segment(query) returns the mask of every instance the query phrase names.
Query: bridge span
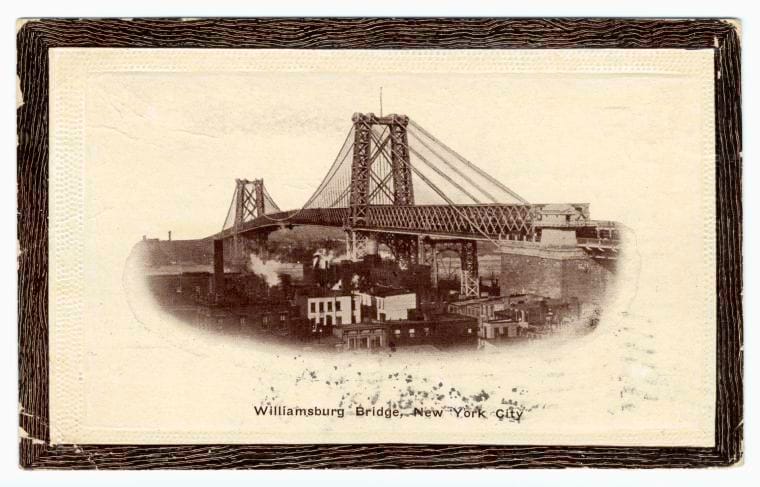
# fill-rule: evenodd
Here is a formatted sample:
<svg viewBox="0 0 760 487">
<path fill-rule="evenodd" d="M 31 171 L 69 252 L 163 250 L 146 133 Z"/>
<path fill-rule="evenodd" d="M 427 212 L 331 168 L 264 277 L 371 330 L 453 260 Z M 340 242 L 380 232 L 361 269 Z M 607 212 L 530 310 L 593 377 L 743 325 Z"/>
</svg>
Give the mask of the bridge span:
<svg viewBox="0 0 760 487">
<path fill-rule="evenodd" d="M 404 115 L 378 116 L 371 114 L 354 114 L 353 124 L 335 160 L 315 192 L 300 209 L 284 211 L 277 206 L 261 179 L 250 180 L 238 179 L 228 215 L 221 231 L 211 237 L 215 240 L 226 242 L 236 256 L 245 251 L 244 240 L 261 242 L 272 231 L 302 225 L 336 227 L 345 229 L 347 252 L 353 260 L 361 259 L 381 243 L 388 245 L 403 265 L 410 263 L 424 263 L 434 266 L 437 249 L 457 248 L 462 261 L 462 295 L 478 296 L 477 242 L 490 242 L 506 254 L 542 259 L 599 261 L 616 259 L 621 246 L 621 225 L 615 222 L 591 220 L 588 203 L 551 204 L 532 204 L 450 148 Z"/>
</svg>

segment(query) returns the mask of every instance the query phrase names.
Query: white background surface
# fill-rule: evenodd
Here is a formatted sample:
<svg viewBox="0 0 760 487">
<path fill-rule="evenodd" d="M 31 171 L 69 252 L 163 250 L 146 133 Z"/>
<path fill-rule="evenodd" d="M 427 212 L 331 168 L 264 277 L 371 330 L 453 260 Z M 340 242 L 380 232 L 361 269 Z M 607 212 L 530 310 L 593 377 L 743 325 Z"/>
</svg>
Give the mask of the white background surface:
<svg viewBox="0 0 760 487">
<path fill-rule="evenodd" d="M 4 82 L 3 131 L 7 161 L 2 167 L 1 213 L 7 237 L 0 241 L 4 315 L 0 345 L 0 373 L 3 398 L 0 402 L 0 449 L 0 477 L 3 485 L 97 485 L 107 482 L 114 485 L 162 485 L 176 482 L 185 485 L 204 485 L 210 482 L 229 484 L 277 482 L 289 485 L 308 483 L 312 485 L 361 484 L 365 485 L 412 484 L 452 485 L 465 483 L 482 485 L 501 484 L 542 485 L 561 481 L 565 485 L 637 485 L 645 483 L 651 485 L 712 485 L 717 482 L 725 485 L 750 484 L 756 470 L 756 423 L 751 415 L 757 388 L 750 387 L 756 367 L 754 322 L 758 319 L 756 305 L 750 297 L 757 294 L 757 258 L 748 251 L 758 246 L 757 226 L 745 225 L 745 296 L 750 296 L 745 305 L 745 382 L 747 386 L 745 402 L 745 466 L 730 469 L 679 471 L 556 471 L 482 472 L 460 471 L 428 472 L 133 472 L 100 473 L 22 472 L 18 469 L 17 410 L 16 284 L 15 197 L 15 60 L 15 18 L 20 17 L 82 16 L 119 17 L 148 16 L 270 16 L 274 15 L 351 16 L 558 16 L 737 17 L 742 20 L 744 141 L 744 207 L 745 221 L 757 220 L 757 169 L 753 165 L 753 132 L 758 118 L 756 98 L 749 87 L 757 85 L 756 53 L 758 16 L 752 2 L 730 1 L 642 1 L 618 7 L 604 1 L 574 1 L 571 8 L 563 1 L 525 2 L 513 6 L 474 0 L 459 2 L 440 0 L 428 7 L 410 2 L 389 0 L 371 5 L 336 1 L 281 1 L 253 7 L 247 2 L 222 1 L 208 2 L 186 0 L 179 4 L 141 0 L 105 3 L 72 0 L 61 2 L 29 0 L 11 5 L 4 4 L 2 17 Z"/>
</svg>

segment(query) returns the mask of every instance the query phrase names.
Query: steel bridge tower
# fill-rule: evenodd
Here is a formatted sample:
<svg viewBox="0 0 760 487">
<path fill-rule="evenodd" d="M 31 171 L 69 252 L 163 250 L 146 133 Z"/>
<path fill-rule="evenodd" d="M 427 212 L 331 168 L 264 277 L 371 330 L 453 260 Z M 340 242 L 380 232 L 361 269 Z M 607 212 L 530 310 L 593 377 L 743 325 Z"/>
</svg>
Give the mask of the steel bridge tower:
<svg viewBox="0 0 760 487">
<path fill-rule="evenodd" d="M 353 157 L 351 169 L 351 178 L 349 227 L 361 226 L 366 223 L 367 209 L 370 203 L 370 181 L 372 177 L 372 163 L 384 153 L 385 147 L 390 146 L 393 188 L 393 205 L 414 205 L 414 195 L 412 183 L 412 172 L 408 146 L 407 129 L 409 121 L 408 116 L 392 114 L 384 117 L 379 117 L 371 113 L 367 114 L 355 113 L 352 118 L 354 129 Z M 386 126 L 387 130 L 384 136 L 376 136 L 372 130 L 373 126 Z"/>
<path fill-rule="evenodd" d="M 363 231 L 362 227 L 372 226 L 368 219 L 368 208 L 371 204 L 370 186 L 373 179 L 378 185 L 384 183 L 384 179 L 372 173 L 372 166 L 376 159 L 385 154 L 386 147 L 390 146 L 390 156 L 392 188 L 386 188 L 393 197 L 392 204 L 396 206 L 411 206 L 415 205 L 411 162 L 407 131 L 409 120 L 408 116 L 393 114 L 382 117 L 371 114 L 356 113 L 352 118 L 354 131 L 353 158 L 351 168 L 351 181 L 348 222 L 346 228 L 346 248 L 352 260 L 359 260 L 369 253 L 375 252 L 379 243 L 387 245 L 402 268 L 424 263 L 431 266 L 431 279 L 433 286 L 437 287 L 436 243 L 428 239 L 423 243 L 423 236 Z M 445 247 L 457 249 L 461 259 L 460 294 L 470 297 L 479 297 L 479 282 L 476 241 L 464 240 L 446 240 Z M 372 129 L 376 126 L 386 128 L 380 136 Z"/>
<path fill-rule="evenodd" d="M 368 225 L 367 215 L 371 197 L 370 190 L 372 180 L 393 196 L 392 205 L 414 206 L 414 196 L 411 163 L 409 153 L 407 130 L 409 120 L 408 116 L 392 114 L 385 116 L 377 116 L 372 113 L 367 114 L 355 113 L 352 118 L 354 131 L 353 156 L 351 167 L 351 183 L 349 203 L 349 215 L 346 228 L 347 236 L 347 251 L 353 260 L 358 260 L 376 249 L 378 243 L 387 244 L 403 267 L 418 262 L 418 240 L 417 236 L 397 235 L 382 235 L 357 229 Z M 373 174 L 372 165 L 380 157 L 386 156 L 388 147 L 390 154 L 392 188 L 382 176 Z M 385 128 L 379 135 L 373 131 L 374 126 Z"/>
<path fill-rule="evenodd" d="M 243 238 L 241 234 L 244 223 L 264 215 L 266 211 L 266 199 L 263 179 L 236 179 L 236 185 L 234 201 L 234 210 L 232 250 L 231 260 L 234 267 L 245 266 L 250 248 L 250 240 Z M 266 241 L 266 234 L 257 234 L 256 247 L 261 247 L 262 243 Z"/>
</svg>

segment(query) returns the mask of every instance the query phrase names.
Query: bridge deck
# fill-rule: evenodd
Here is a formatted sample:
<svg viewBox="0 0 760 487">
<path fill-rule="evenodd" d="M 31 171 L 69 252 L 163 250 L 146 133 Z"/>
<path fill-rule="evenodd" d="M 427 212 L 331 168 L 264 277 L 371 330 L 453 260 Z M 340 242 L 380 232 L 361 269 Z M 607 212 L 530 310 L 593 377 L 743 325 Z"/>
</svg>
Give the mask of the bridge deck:
<svg viewBox="0 0 760 487">
<path fill-rule="evenodd" d="M 352 229 L 376 232 L 399 233 L 487 241 L 508 239 L 515 236 L 530 238 L 535 234 L 535 229 L 546 224 L 537 218 L 539 209 L 547 205 L 533 205 L 480 204 L 476 205 L 416 205 L 412 206 L 390 205 L 368 205 L 365 221 L 351 225 Z M 244 222 L 237 232 L 242 235 L 274 230 L 282 227 L 308 225 L 348 228 L 349 208 L 310 208 L 269 214 Z M 570 228 L 595 227 L 610 228 L 611 222 L 595 222 L 579 212 L 565 225 Z M 617 239 L 584 240 L 584 245 L 614 247 L 618 245 Z M 217 234 L 212 238 L 231 238 L 237 231 L 233 228 L 229 228 Z"/>
</svg>

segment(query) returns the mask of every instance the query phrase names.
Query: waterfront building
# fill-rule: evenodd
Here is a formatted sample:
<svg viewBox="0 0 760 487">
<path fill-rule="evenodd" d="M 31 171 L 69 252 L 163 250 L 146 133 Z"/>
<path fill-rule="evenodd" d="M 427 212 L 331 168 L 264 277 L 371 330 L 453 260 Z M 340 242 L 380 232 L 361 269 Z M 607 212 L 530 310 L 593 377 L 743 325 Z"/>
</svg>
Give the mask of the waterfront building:
<svg viewBox="0 0 760 487">
<path fill-rule="evenodd" d="M 477 320 L 464 316 L 451 314 L 435 315 L 431 320 L 407 320 L 381 321 L 373 319 L 352 324 L 332 327 L 332 335 L 338 339 L 336 348 L 340 350 L 355 350 L 376 351 L 385 350 L 394 351 L 399 348 L 404 347 L 424 346 L 442 349 L 458 347 L 467 348 L 473 348 L 477 347 L 478 333 Z"/>
<path fill-rule="evenodd" d="M 493 319 L 497 313 L 507 308 L 507 300 L 502 297 L 493 297 L 489 298 L 477 298 L 452 302 L 448 304 L 448 308 L 449 312 L 486 320 Z"/>
<path fill-rule="evenodd" d="M 389 289 L 387 290 L 378 290 L 372 293 L 372 297 L 376 311 L 375 319 L 382 321 L 405 320 L 410 318 L 410 311 L 417 309 L 417 299 L 415 293 L 404 290 L 399 290 Z"/>
<path fill-rule="evenodd" d="M 524 321 L 520 321 L 509 318 L 496 318 L 487 321 L 483 321 L 480 327 L 479 332 L 480 338 L 490 341 L 498 341 L 515 339 L 524 336 L 524 332 L 528 329 L 528 323 Z"/>
<path fill-rule="evenodd" d="M 353 294 L 345 294 L 339 291 L 334 291 L 322 289 L 318 291 L 313 289 L 312 294 L 318 294 L 301 298 L 300 302 L 300 306 L 304 314 L 312 324 L 315 330 L 321 326 L 328 335 L 332 326 L 337 326 L 360 322 L 362 318 L 361 309 L 361 300 L 360 296 Z"/>
</svg>

